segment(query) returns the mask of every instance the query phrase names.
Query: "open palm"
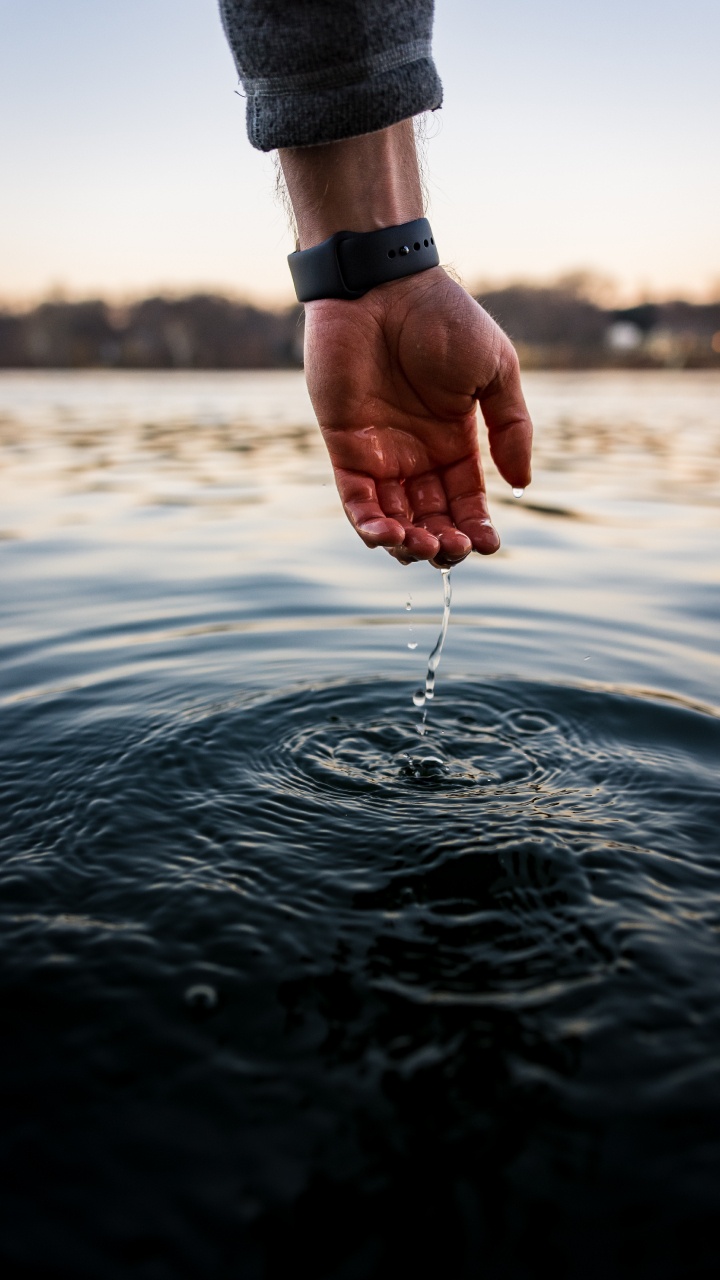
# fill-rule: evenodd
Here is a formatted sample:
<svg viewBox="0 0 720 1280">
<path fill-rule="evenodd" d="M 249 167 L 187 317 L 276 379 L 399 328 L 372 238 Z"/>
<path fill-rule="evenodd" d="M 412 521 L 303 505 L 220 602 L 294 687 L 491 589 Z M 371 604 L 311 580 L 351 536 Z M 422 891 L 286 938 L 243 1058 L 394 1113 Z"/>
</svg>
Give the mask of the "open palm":
<svg viewBox="0 0 720 1280">
<path fill-rule="evenodd" d="M 404 563 L 425 558 L 442 567 L 460 561 L 473 549 L 485 555 L 497 550 L 500 540 L 489 518 L 478 439 L 476 415 L 478 402 L 487 427 L 491 455 L 502 476 L 514 487 L 524 488 L 530 481 L 531 423 L 521 390 L 517 358 L 511 343 L 490 316 L 439 267 L 373 290 L 357 301 L 323 300 L 306 305 L 306 375 L 311 398 L 325 440 L 346 514 L 368 547 L 382 546 Z"/>
</svg>

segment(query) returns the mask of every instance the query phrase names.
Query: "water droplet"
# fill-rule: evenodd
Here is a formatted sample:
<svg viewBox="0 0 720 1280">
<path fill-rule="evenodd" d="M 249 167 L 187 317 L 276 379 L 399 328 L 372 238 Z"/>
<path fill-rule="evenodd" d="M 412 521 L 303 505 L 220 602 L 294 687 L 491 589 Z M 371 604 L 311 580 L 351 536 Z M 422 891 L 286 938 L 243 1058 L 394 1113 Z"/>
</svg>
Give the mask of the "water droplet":
<svg viewBox="0 0 720 1280">
<path fill-rule="evenodd" d="M 444 760 L 438 757 L 431 756 L 419 757 L 412 761 L 413 772 L 416 779 L 440 777 L 446 775 L 448 771 Z"/>
<path fill-rule="evenodd" d="M 194 984 L 187 988 L 184 994 L 185 1003 L 194 1013 L 202 1013 L 209 1012 L 218 1005 L 218 994 L 216 989 L 208 984 Z"/>
<path fill-rule="evenodd" d="M 512 487 L 512 494 L 514 498 L 519 499 L 523 497 L 525 490 L 523 488 Z"/>
<path fill-rule="evenodd" d="M 409 612 L 412 608 L 412 597 L 410 594 L 405 605 L 405 610 Z"/>
<path fill-rule="evenodd" d="M 408 649 L 410 650 L 414 650 L 418 647 L 418 642 L 416 641 L 409 641 L 407 644 Z"/>
<path fill-rule="evenodd" d="M 417 690 L 413 695 L 412 700 L 414 705 L 418 707 L 424 706 L 425 702 L 426 695 L 424 690 Z"/>
</svg>

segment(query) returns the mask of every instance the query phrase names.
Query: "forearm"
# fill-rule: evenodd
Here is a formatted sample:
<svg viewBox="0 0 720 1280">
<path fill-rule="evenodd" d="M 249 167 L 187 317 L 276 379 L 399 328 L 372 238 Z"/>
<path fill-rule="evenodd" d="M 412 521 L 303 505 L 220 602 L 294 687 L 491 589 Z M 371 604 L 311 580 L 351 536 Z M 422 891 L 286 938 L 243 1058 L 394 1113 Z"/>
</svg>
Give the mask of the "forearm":
<svg viewBox="0 0 720 1280">
<path fill-rule="evenodd" d="M 320 146 L 280 149 L 279 156 L 297 225 L 299 249 L 305 249 L 342 230 L 364 232 L 401 224 L 423 216 L 423 199 L 412 120 L 404 120 L 386 129 Z"/>
</svg>

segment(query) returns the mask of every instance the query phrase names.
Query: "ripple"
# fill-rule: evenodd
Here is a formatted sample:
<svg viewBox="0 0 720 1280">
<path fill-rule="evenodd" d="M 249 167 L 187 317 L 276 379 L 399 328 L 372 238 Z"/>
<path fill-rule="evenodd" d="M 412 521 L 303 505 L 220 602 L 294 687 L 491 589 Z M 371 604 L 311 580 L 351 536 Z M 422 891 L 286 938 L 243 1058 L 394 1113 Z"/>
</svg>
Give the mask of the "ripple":
<svg viewBox="0 0 720 1280">
<path fill-rule="evenodd" d="M 249 852 L 284 876 L 292 845 L 291 873 L 300 859 L 327 883 L 366 873 L 384 876 L 411 845 L 423 851 L 423 861 L 481 856 L 505 857 L 529 839 L 571 848 L 575 866 L 604 849 L 609 867 L 622 864 L 621 851 L 705 864 L 712 855 L 706 837 L 717 812 L 716 770 L 720 753 L 720 721 L 693 708 L 615 692 L 507 682 L 469 683 L 449 683 L 444 700 L 434 705 L 428 735 L 422 736 L 404 684 L 359 682 L 293 688 L 128 723 L 118 716 L 79 728 L 68 753 L 67 726 L 54 746 L 41 715 L 42 736 L 26 736 L 24 750 L 7 762 L 2 785 L 15 873 L 26 865 L 65 877 L 75 865 L 91 878 L 122 846 L 123 878 L 152 871 L 181 884 L 207 849 L 219 860 L 202 871 L 211 884 L 219 873 L 244 882 Z"/>
<path fill-rule="evenodd" d="M 176 709 L 89 714 L 84 703 L 75 725 L 28 704 L 6 710 L 19 732 L 0 744 L 1 960 L 6 1032 L 23 1050 L 4 1076 L 6 1099 L 24 1132 L 16 1169 L 36 1186 L 35 1125 L 54 1172 L 78 1149 L 81 1168 L 59 1229 L 85 1237 L 74 1215 L 79 1201 L 96 1211 L 98 1248 L 82 1275 L 104 1274 L 100 1259 L 118 1256 L 118 1220 L 104 1210 L 134 1186 L 141 1202 L 156 1205 L 158 1182 L 168 1189 L 156 1235 L 160 1254 L 184 1240 L 214 1275 L 236 1254 L 238 1221 L 251 1221 L 267 1257 L 299 1231 L 321 1236 L 330 1194 L 350 1234 L 407 1248 L 407 1231 L 387 1225 L 386 1202 L 444 1204 L 443 1222 L 463 1231 L 463 1185 L 488 1202 L 509 1185 L 513 1213 L 531 1224 L 550 1167 L 564 1240 L 580 1216 L 591 1223 L 598 1190 L 603 1213 L 634 1200 L 625 1175 L 685 1224 L 695 1211 L 692 1184 L 672 1179 L 672 1203 L 658 1178 L 657 1134 L 670 1134 L 673 1168 L 695 1142 L 692 1115 L 720 1131 L 715 1061 L 720 1049 L 715 977 L 720 916 L 719 797 L 720 719 L 708 710 L 636 692 L 522 682 L 447 680 L 421 737 L 406 683 L 356 681 L 299 686 Z M 197 1170 L 212 1171 L 213 1209 L 199 1208 Z M 195 1205 L 181 1225 L 168 1204 Z M 493 1243 L 490 1222 L 473 1258 Z M 616 1148 L 604 1140 L 609 1127 L 624 1135 Z M 581 1150 L 556 1168 L 554 1152 Z M 137 1160 L 152 1142 L 152 1162 Z"/>
</svg>

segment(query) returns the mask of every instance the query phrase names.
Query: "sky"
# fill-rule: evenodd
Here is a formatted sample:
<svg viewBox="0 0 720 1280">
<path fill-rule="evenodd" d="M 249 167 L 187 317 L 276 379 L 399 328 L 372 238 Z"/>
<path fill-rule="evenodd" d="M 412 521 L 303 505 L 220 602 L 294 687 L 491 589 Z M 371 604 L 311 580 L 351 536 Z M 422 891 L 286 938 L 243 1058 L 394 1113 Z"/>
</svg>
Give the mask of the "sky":
<svg viewBox="0 0 720 1280">
<path fill-rule="evenodd" d="M 720 296 L 720 5 L 717 0 L 602 0 L 436 0 L 434 50 L 445 93 L 444 107 L 426 120 L 430 215 L 442 258 L 469 284 L 548 280 L 582 269 L 614 281 L 617 299 Z M 270 304 L 288 303 L 293 296 L 285 257 L 293 247 L 285 215 L 276 198 L 274 159 L 253 150 L 246 139 L 243 98 L 213 0 L 0 0 L 0 299 L 21 304 L 51 294 L 127 298 L 150 292 L 218 291 Z"/>
</svg>

